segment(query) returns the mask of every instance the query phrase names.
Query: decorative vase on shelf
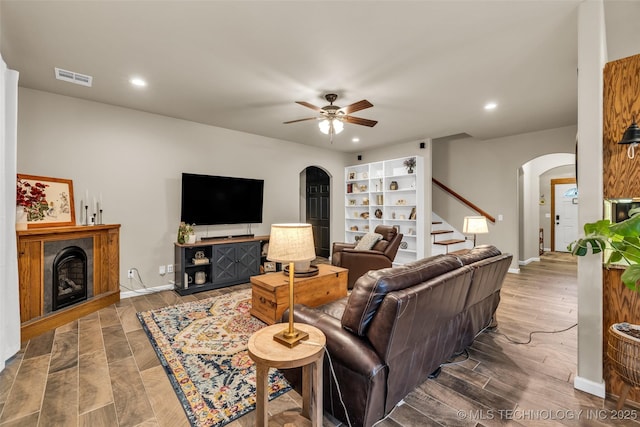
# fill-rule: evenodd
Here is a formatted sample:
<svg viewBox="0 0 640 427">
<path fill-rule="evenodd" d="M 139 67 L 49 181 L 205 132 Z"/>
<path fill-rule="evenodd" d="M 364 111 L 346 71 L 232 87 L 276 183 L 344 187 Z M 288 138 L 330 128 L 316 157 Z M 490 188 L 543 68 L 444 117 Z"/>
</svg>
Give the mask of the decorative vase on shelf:
<svg viewBox="0 0 640 427">
<path fill-rule="evenodd" d="M 408 174 L 412 174 L 416 165 L 416 158 L 414 157 L 413 157 L 406 159 L 403 163 L 403 165 L 407 168 L 407 172 Z"/>
<path fill-rule="evenodd" d="M 189 234 L 187 237 L 187 243 L 191 244 L 196 243 L 196 235 L 194 234 Z"/>
</svg>

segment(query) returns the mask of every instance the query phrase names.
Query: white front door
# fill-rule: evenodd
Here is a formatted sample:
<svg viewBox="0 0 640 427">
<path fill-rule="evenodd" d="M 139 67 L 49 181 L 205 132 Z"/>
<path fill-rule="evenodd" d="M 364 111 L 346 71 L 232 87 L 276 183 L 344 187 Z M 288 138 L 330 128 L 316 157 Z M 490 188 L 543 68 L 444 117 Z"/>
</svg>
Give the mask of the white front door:
<svg viewBox="0 0 640 427">
<path fill-rule="evenodd" d="M 578 238 L 578 195 L 576 183 L 569 184 L 556 184 L 554 193 L 555 201 L 555 211 L 553 214 L 555 232 L 554 251 L 567 252 L 567 246 Z"/>
</svg>

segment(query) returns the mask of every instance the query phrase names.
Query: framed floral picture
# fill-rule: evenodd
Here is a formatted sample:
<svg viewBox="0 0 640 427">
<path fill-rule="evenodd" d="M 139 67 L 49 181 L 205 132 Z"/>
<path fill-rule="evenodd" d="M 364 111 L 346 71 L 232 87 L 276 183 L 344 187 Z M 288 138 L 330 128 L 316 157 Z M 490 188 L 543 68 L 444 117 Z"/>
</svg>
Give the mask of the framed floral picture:
<svg viewBox="0 0 640 427">
<path fill-rule="evenodd" d="M 16 223 L 26 223 L 28 228 L 71 226 L 75 226 L 75 212 L 72 180 L 65 179 L 18 174 L 16 192 Z"/>
</svg>

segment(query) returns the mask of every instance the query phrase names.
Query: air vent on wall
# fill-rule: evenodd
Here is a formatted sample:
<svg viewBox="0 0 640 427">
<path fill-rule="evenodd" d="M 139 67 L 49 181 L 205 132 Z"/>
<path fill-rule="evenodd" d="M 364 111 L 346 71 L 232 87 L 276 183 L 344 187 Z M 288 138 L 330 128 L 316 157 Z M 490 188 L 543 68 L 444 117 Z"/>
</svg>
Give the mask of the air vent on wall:
<svg viewBox="0 0 640 427">
<path fill-rule="evenodd" d="M 85 86 L 90 87 L 92 86 L 92 76 L 85 75 L 78 73 L 62 69 L 55 67 L 55 73 L 56 79 L 68 82 Z"/>
</svg>

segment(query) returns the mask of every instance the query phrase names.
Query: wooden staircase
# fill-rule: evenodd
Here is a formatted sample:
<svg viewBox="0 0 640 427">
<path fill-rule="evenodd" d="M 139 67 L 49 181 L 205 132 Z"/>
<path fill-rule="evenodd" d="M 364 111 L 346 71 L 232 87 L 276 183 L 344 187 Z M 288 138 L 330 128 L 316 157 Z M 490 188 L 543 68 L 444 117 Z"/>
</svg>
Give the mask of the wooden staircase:
<svg viewBox="0 0 640 427">
<path fill-rule="evenodd" d="M 448 229 L 433 229 L 433 225 L 443 225 L 443 221 L 432 221 L 432 229 L 431 233 L 432 239 L 432 244 L 440 247 L 444 247 L 445 252 L 443 253 L 450 254 L 460 253 L 468 250 L 464 244 L 465 248 L 460 248 L 460 246 L 468 241 L 463 239 L 453 238 L 442 238 L 445 237 L 450 237 L 450 235 L 454 234 L 454 230 Z M 454 247 L 455 245 L 455 250 L 450 250 Z M 432 251 L 435 255 L 436 251 Z M 437 251 L 438 253 L 442 251 Z"/>
<path fill-rule="evenodd" d="M 443 246 L 446 254 L 452 254 L 466 252 L 474 245 L 469 243 L 464 235 L 457 231 L 442 229 L 442 228 L 433 230 L 433 225 L 442 225 L 444 223 L 439 216 L 432 212 L 432 255 L 441 253 Z M 447 194 L 455 198 L 472 210 L 483 216 L 490 222 L 495 223 L 495 217 L 480 208 L 438 180 L 432 177 L 432 184 Z M 453 232 L 457 237 L 461 237 L 464 239 L 456 238 L 438 240 L 436 236 L 442 236 Z"/>
</svg>

